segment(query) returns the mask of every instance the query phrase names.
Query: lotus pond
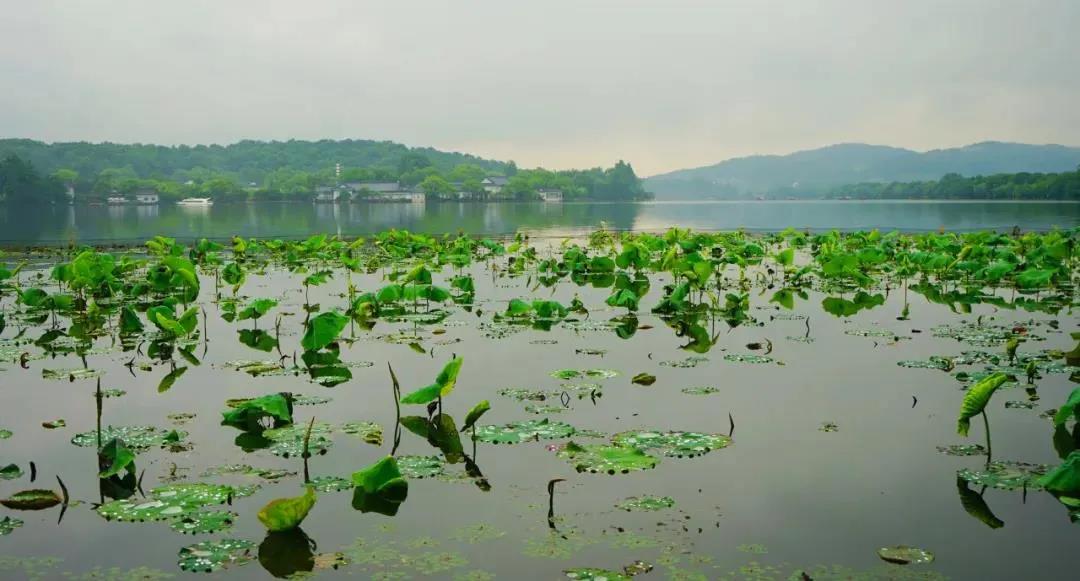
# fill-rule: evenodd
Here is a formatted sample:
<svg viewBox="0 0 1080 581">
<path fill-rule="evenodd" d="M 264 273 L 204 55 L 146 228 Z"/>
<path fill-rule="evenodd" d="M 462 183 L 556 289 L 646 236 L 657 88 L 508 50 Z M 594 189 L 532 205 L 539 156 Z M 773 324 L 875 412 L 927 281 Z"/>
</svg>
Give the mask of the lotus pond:
<svg viewBox="0 0 1080 581">
<path fill-rule="evenodd" d="M 1077 315 L 1077 229 L 1042 233 L 698 233 L 675 228 L 661 235 L 600 231 L 564 241 L 423 236 L 394 230 L 364 240 L 317 236 L 298 241 L 241 239 L 185 245 L 160 236 L 134 248 L 48 248 L 3 255 L 0 270 L 0 572 L 2 578 L 153 579 L 204 574 L 243 578 L 324 576 L 387 579 L 808 579 L 1071 578 L 1080 565 L 1080 332 Z"/>
</svg>

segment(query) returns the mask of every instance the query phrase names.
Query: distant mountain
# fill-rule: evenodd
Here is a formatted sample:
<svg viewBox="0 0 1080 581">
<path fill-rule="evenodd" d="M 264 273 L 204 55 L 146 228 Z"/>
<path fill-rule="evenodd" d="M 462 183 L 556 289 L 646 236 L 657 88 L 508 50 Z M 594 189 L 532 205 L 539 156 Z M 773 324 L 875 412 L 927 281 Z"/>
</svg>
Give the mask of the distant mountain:
<svg viewBox="0 0 1080 581">
<path fill-rule="evenodd" d="M 645 188 L 656 194 L 657 199 L 734 199 L 754 197 L 820 197 L 838 186 L 849 184 L 925 181 L 937 180 L 950 173 L 968 176 L 1026 172 L 1052 173 L 1075 170 L 1080 164 L 1080 147 L 993 142 L 985 142 L 962 147 L 921 152 L 885 146 L 861 144 L 841 144 L 784 155 L 761 155 L 731 159 L 711 166 L 681 170 L 646 178 Z"/>
</svg>

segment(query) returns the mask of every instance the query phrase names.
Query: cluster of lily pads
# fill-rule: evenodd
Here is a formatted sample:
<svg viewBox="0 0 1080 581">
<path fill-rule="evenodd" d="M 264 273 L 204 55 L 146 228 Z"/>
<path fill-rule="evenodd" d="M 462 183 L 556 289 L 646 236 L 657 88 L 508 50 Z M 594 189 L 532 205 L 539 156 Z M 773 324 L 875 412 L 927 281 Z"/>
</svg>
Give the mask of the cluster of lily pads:
<svg viewBox="0 0 1080 581">
<path fill-rule="evenodd" d="M 227 531 L 239 517 L 231 503 L 254 493 L 256 487 L 197 482 L 169 483 L 138 499 L 142 477 L 135 460 L 154 449 L 191 450 L 185 431 L 144 426 L 101 426 L 103 400 L 125 392 L 101 387 L 102 374 L 88 363 L 101 352 L 96 340 L 113 337 L 133 373 L 161 370 L 157 392 L 171 391 L 205 355 L 207 312 L 199 297 L 211 296 L 223 321 L 236 326 L 237 341 L 260 354 L 258 359 L 228 362 L 226 366 L 255 377 L 290 376 L 329 389 L 353 380 L 353 370 L 373 363 L 343 360 L 342 347 L 358 340 L 357 334 L 394 324 L 406 326 L 380 338 L 428 355 L 456 311 L 475 313 L 486 336 L 500 338 L 527 330 L 601 331 L 627 340 L 644 328 L 638 314 L 647 310 L 675 335 L 688 358 L 660 364 L 675 368 L 699 365 L 720 340 L 718 325 L 757 327 L 766 323 L 750 304 L 751 293 L 765 293 L 781 319 L 813 291 L 824 293 L 821 310 L 842 318 L 882 307 L 889 292 L 898 288 L 905 298 L 898 320 L 911 318 L 910 292 L 964 314 L 974 305 L 1055 314 L 1074 306 L 1077 230 L 1018 234 L 976 233 L 784 232 L 762 235 L 733 232 L 708 233 L 672 228 L 663 234 L 595 232 L 585 240 L 538 248 L 524 235 L 501 241 L 459 235 L 438 237 L 392 229 L 365 240 L 319 235 L 296 241 L 235 238 L 228 245 L 204 239 L 190 245 L 156 236 L 139 249 L 114 253 L 84 246 L 50 254 L 48 270 L 28 261 L 0 266 L 0 334 L 10 325 L 18 330 L 16 337 L 0 339 L 0 356 L 24 367 L 42 357 L 76 356 L 81 367 L 42 367 L 42 378 L 75 383 L 96 380 L 97 429 L 75 435 L 70 443 L 96 451 L 100 501 L 93 509 L 106 520 L 162 522 L 181 534 L 209 534 Z M 179 551 L 179 567 L 189 571 L 210 571 L 259 559 L 280 547 L 306 544 L 300 526 L 323 494 L 352 489 L 351 507 L 361 512 L 394 516 L 409 496 L 409 479 L 440 478 L 469 481 L 483 491 L 491 487 L 475 460 L 476 443 L 511 445 L 557 440 L 552 450 L 578 472 L 624 474 L 654 468 L 664 459 L 697 457 L 731 445 L 731 435 L 665 430 L 627 430 L 608 436 L 547 417 L 562 410 L 547 399 L 601 397 L 602 385 L 620 372 L 598 367 L 557 370 L 550 376 L 565 383 L 560 391 L 507 387 L 498 394 L 525 403 L 527 412 L 543 417 L 508 423 L 478 424 L 493 406 L 485 399 L 468 408 L 460 428 L 447 409 L 464 360 L 454 355 L 432 383 L 403 395 L 390 366 L 396 412 L 392 453 L 346 477 L 309 474 L 308 459 L 329 452 L 337 432 L 376 446 L 387 440 L 381 426 L 365 420 L 340 424 L 297 420 L 295 406 L 324 404 L 329 398 L 291 393 L 262 394 L 226 402 L 220 423 L 235 430 L 237 447 L 303 462 L 303 493 L 270 501 L 256 515 L 268 532 L 262 544 L 231 538 L 201 541 Z M 986 409 L 994 392 L 1053 373 L 1077 374 L 1080 352 L 1024 352 L 1019 346 L 1038 337 L 1037 322 L 1023 328 L 979 321 L 932 329 L 931 333 L 982 349 L 900 365 L 949 372 L 965 387 L 957 431 L 967 437 L 973 419 L 982 417 L 986 434 L 985 447 L 947 448 L 947 453 L 987 457 L 981 469 L 960 469 L 957 482 L 965 509 L 990 526 L 1002 526 L 971 486 L 1048 491 L 1080 521 L 1080 392 L 1076 389 L 1053 416 L 1053 443 L 1063 462 L 1057 467 L 993 460 Z M 289 307 L 278 297 L 245 296 L 246 283 L 278 270 L 300 277 L 303 290 L 303 332 L 297 342 L 281 329 Z M 519 277 L 533 293 L 497 305 L 480 297 L 470 266 L 481 264 L 498 276 Z M 15 510 L 38 510 L 71 503 L 62 480 L 60 493 L 44 488 L 15 492 L 0 503 Z M 560 285 L 605 290 L 604 305 L 587 305 L 576 295 L 566 304 L 539 295 Z M 276 481 L 294 473 L 238 466 L 205 472 L 204 477 L 245 474 Z M 927 563 L 933 555 L 906 547 L 882 548 L 881 558 L 892 562 Z M 638 496 L 619 503 L 624 510 L 662 510 L 675 505 L 671 497 Z M 339 303 L 327 307 L 310 302 L 311 289 L 340 281 Z M 437 453 L 422 455 L 397 454 L 403 431 L 416 435 Z M 763 353 L 726 353 L 724 361 L 773 364 L 771 341 Z M 613 575 L 598 569 L 567 570 L 572 579 L 639 574 L 644 567 L 634 566 Z M 380 274 L 378 287 L 358 288 L 352 276 Z M 631 383 L 648 387 L 658 380 L 651 372 L 632 374 Z M 24 525 L 22 519 L 0 519 L 0 537 Z M 19 478 L 23 469 L 13 464 L 0 470 L 0 479 Z M 686 387 L 684 394 L 716 394 L 716 387 Z M 403 415 L 401 406 L 421 406 L 418 415 Z M 314 554 L 294 573 L 315 567 Z M 61 418 L 44 427 L 64 427 Z M 644 303 L 658 289 L 659 299 Z"/>
</svg>

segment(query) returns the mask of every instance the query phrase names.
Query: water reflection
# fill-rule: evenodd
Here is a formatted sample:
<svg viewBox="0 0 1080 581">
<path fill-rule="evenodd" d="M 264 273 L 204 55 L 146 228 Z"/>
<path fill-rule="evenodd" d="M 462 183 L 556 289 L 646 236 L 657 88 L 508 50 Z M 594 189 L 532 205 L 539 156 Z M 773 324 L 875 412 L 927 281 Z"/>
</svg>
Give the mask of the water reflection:
<svg viewBox="0 0 1080 581">
<path fill-rule="evenodd" d="M 791 227 L 819 230 L 871 228 L 927 231 L 943 227 L 956 230 L 995 228 L 1045 229 L 1080 225 L 1080 203 L 822 202 L 723 202 L 701 203 L 656 202 L 643 204 L 617 203 L 578 203 L 556 204 L 531 203 L 337 204 L 279 203 L 218 204 L 211 206 L 71 206 L 23 207 L 0 204 L 0 243 L 64 243 L 73 238 L 85 242 L 117 240 L 137 243 L 158 234 L 183 239 L 241 236 L 298 238 L 321 232 L 349 235 L 366 234 L 390 228 L 402 228 L 429 233 L 466 232 L 477 234 L 504 234 L 524 229 L 552 236 L 579 235 L 603 223 L 617 229 L 662 230 L 674 225 L 704 229 L 780 230 Z"/>
</svg>

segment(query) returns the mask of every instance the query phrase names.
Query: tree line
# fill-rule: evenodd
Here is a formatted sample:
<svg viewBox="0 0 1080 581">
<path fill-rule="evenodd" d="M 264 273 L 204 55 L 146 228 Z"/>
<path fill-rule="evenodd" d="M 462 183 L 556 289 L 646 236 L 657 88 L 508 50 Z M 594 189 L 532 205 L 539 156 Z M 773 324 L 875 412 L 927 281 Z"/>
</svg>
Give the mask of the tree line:
<svg viewBox="0 0 1080 581">
<path fill-rule="evenodd" d="M 61 199 L 65 190 L 71 187 L 81 200 L 103 199 L 111 195 L 130 195 L 142 189 L 154 190 L 165 200 L 197 196 L 224 200 L 300 200 L 312 197 L 317 191 L 347 183 L 396 182 L 404 189 L 417 189 L 439 198 L 465 191 L 483 196 L 525 200 L 536 197 L 536 191 L 543 188 L 560 189 L 566 198 L 614 200 L 642 199 L 648 196 L 631 166 L 621 161 L 610 168 L 557 171 L 539 169 L 519 170 L 514 162 L 490 161 L 470 155 L 371 141 L 266 142 L 246 141 L 226 146 L 172 146 L 70 143 L 49 144 L 25 139 L 0 140 L 0 159 L 22 178 L 11 180 L 3 190 L 8 199 Z M 510 181 L 497 196 L 485 191 L 483 181 L 488 176 L 502 176 Z M 343 165 L 339 177 L 335 164 Z"/>
<path fill-rule="evenodd" d="M 950 172 L 937 181 L 879 183 L 861 183 L 837 187 L 828 193 L 828 198 L 881 199 L 1034 200 L 1071 200 L 1080 201 L 1080 166 L 1077 171 L 1058 173 L 1019 173 L 966 177 Z"/>
</svg>

